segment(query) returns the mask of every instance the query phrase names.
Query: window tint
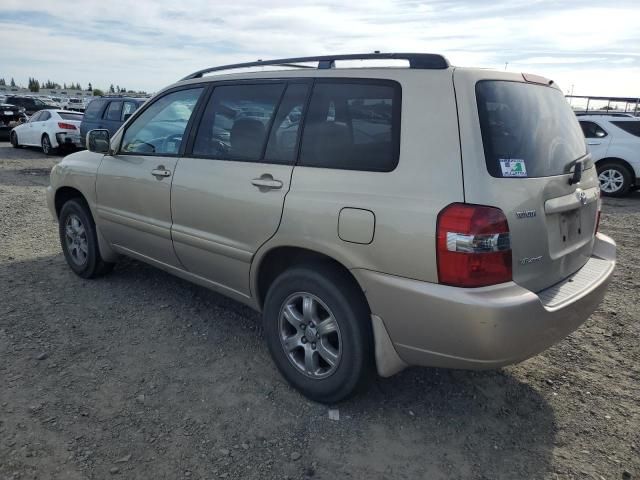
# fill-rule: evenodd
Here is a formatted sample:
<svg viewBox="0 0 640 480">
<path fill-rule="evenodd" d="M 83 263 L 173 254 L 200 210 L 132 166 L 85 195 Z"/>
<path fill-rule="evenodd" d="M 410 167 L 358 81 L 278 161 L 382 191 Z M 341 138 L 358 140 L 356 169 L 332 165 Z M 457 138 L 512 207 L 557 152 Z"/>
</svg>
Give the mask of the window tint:
<svg viewBox="0 0 640 480">
<path fill-rule="evenodd" d="M 125 121 L 134 113 L 137 108 L 137 104 L 133 102 L 124 102 L 122 110 L 122 113 L 120 121 L 124 122 Z"/>
<path fill-rule="evenodd" d="M 485 156 L 488 172 L 495 177 L 544 177 L 569 173 L 575 161 L 586 155 L 586 142 L 575 115 L 560 91 L 554 88 L 535 84 L 506 81 L 479 81 L 476 86 L 476 97 Z"/>
<path fill-rule="evenodd" d="M 123 101 L 112 101 L 107 108 L 104 117 L 107 120 L 116 121 L 120 121 Z"/>
<path fill-rule="evenodd" d="M 636 120 L 630 120 L 626 121 L 616 121 L 610 122 L 614 125 L 632 135 L 640 137 L 640 121 Z"/>
<path fill-rule="evenodd" d="M 280 105 L 271 130 L 270 136 L 265 155 L 265 161 L 272 163 L 293 164 L 297 153 L 297 143 L 299 127 L 302 119 L 309 87 L 302 84 L 292 84 L 287 87 L 286 92 Z"/>
<path fill-rule="evenodd" d="M 120 152 L 128 153 L 149 154 L 178 154 L 183 135 L 196 104 L 203 90 L 201 87 L 173 92 L 157 99 L 129 126 L 125 132 Z"/>
<path fill-rule="evenodd" d="M 97 119 L 100 115 L 101 110 L 105 103 L 105 100 L 92 100 L 88 105 L 85 111 L 85 120 L 92 120 Z"/>
<path fill-rule="evenodd" d="M 308 166 L 341 169 L 384 172 L 393 170 L 398 164 L 400 128 L 400 87 L 394 84 L 330 82 L 332 83 L 317 83 L 314 88 L 303 134 L 300 165 Z"/>
<path fill-rule="evenodd" d="M 602 138 L 607 136 L 607 134 L 600 126 L 593 122 L 587 121 L 580 121 L 579 123 L 586 138 Z"/>
<path fill-rule="evenodd" d="M 251 161 L 257 161 L 261 159 L 271 121 L 284 88 L 284 84 L 259 84 L 257 85 L 244 85 L 222 86 L 215 88 L 205 111 L 195 139 L 193 150 L 193 155 L 225 159 Z"/>
</svg>

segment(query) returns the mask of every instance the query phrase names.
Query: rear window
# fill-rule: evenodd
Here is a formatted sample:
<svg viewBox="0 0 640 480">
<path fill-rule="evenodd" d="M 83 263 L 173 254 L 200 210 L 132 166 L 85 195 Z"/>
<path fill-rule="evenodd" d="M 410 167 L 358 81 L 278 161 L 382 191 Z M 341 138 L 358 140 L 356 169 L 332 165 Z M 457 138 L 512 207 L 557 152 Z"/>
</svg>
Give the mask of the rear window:
<svg viewBox="0 0 640 480">
<path fill-rule="evenodd" d="M 104 100 L 92 100 L 88 105 L 85 111 L 84 119 L 88 120 L 97 119 L 99 116 L 103 106 L 104 106 L 105 102 Z"/>
<path fill-rule="evenodd" d="M 80 114 L 76 114 L 63 112 L 58 112 L 58 115 L 64 120 L 69 120 L 82 121 L 84 115 Z"/>
<path fill-rule="evenodd" d="M 617 127 L 635 136 L 640 137 L 640 121 L 634 120 L 630 120 L 626 121 L 612 121 L 611 123 Z"/>
<path fill-rule="evenodd" d="M 487 168 L 490 174 L 495 177 L 544 177 L 569 173 L 575 162 L 587 153 L 584 135 L 575 115 L 559 90 L 547 86 L 507 81 L 479 81 L 476 86 L 476 93 L 482 137 Z"/>
</svg>

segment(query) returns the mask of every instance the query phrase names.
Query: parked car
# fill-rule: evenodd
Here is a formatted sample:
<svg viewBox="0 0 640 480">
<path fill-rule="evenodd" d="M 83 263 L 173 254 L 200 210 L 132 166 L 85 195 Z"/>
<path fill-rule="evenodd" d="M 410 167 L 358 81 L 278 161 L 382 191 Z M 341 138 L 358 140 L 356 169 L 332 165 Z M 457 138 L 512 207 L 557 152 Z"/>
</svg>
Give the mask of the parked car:
<svg viewBox="0 0 640 480">
<path fill-rule="evenodd" d="M 57 153 L 59 148 L 80 148 L 80 140 L 79 129 L 82 119 L 82 114 L 77 112 L 62 110 L 41 110 L 31 117 L 29 121 L 12 129 L 10 136 L 11 143 L 16 149 L 25 146 L 34 146 L 42 148 L 44 154 L 51 155 Z"/>
<path fill-rule="evenodd" d="M 0 138 L 8 138 L 11 130 L 13 128 L 28 120 L 28 119 L 23 108 L 13 105 L 0 103 Z"/>
<path fill-rule="evenodd" d="M 238 300 L 262 312 L 265 338 L 276 366 L 293 386 L 313 400 L 336 403 L 366 384 L 374 366 L 381 376 L 389 376 L 409 365 L 486 369 L 521 361 L 549 347 L 580 326 L 601 302 L 615 265 L 615 242 L 597 231 L 600 208 L 598 177 L 579 125 L 560 89 L 546 78 L 509 72 L 454 68 L 439 54 L 373 54 L 285 59 L 240 65 L 258 71 L 228 75 L 204 75 L 238 67 L 216 67 L 196 72 L 157 94 L 112 136 L 106 129 L 93 130 L 87 135 L 88 150 L 68 156 L 52 170 L 47 204 L 59 223 L 60 243 L 70 269 L 85 279 L 108 273 L 119 255 L 130 256 Z M 410 68 L 335 68 L 336 60 L 407 59 Z M 314 61 L 318 67 L 264 72 L 262 65 L 307 65 Z"/>
<path fill-rule="evenodd" d="M 48 104 L 41 100 L 37 98 L 28 96 L 18 95 L 14 95 L 10 96 L 7 96 L 5 103 L 13 105 L 24 108 L 25 112 L 28 116 L 32 116 L 36 112 L 44 109 L 51 108 Z"/>
<path fill-rule="evenodd" d="M 595 115 L 580 115 L 578 119 L 586 138 L 589 149 L 598 171 L 601 190 L 603 195 L 615 197 L 625 196 L 633 189 L 640 187 L 640 118 L 629 116 L 593 114 Z"/>
<path fill-rule="evenodd" d="M 67 98 L 61 106 L 66 110 L 70 111 L 74 111 L 85 112 L 85 106 L 83 100 L 80 98 Z"/>
<path fill-rule="evenodd" d="M 81 140 L 84 146 L 86 134 L 89 130 L 96 129 L 107 129 L 112 136 L 118 129 L 137 109 L 141 105 L 145 102 L 145 99 L 117 96 L 104 96 L 98 97 L 91 101 L 86 108 L 85 114 L 81 128 Z"/>
</svg>

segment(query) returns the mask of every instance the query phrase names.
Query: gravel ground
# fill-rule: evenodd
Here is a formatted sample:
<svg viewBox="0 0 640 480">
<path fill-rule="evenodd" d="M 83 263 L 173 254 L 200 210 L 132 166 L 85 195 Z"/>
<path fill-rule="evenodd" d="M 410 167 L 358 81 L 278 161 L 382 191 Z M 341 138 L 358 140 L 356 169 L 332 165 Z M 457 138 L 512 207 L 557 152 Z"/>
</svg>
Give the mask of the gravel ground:
<svg viewBox="0 0 640 480">
<path fill-rule="evenodd" d="M 534 479 L 640 479 L 640 308 L 640 282 L 638 259 L 640 248 L 640 191 L 623 200 L 606 200 L 601 229 L 619 243 L 619 265 L 605 302 L 584 326 L 557 346 L 517 366 L 486 372 L 474 372 L 411 368 L 390 379 L 379 379 L 368 392 L 338 406 L 339 420 L 330 420 L 328 407 L 308 401 L 289 387 L 275 370 L 261 336 L 258 314 L 241 305 L 138 262 L 123 260 L 110 276 L 94 281 L 81 280 L 67 268 L 59 246 L 56 227 L 44 205 L 49 168 L 59 159 L 34 150 L 14 150 L 5 142 L 0 143 L 0 479 L 100 479 L 109 478 L 350 479 Z"/>
</svg>

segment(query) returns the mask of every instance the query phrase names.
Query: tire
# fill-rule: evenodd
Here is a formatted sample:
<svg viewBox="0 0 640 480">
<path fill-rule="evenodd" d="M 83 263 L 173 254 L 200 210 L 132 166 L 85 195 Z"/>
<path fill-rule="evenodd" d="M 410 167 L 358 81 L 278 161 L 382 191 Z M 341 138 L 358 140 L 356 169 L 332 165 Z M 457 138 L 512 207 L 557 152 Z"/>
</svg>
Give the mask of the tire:
<svg viewBox="0 0 640 480">
<path fill-rule="evenodd" d="M 18 139 L 17 135 L 13 130 L 10 134 L 10 141 L 13 147 L 16 148 L 22 148 L 22 146 L 18 143 Z"/>
<path fill-rule="evenodd" d="M 49 156 L 54 155 L 57 153 L 57 149 L 51 146 L 51 142 L 49 137 L 46 133 L 42 136 L 41 141 L 41 146 L 44 154 Z"/>
<path fill-rule="evenodd" d="M 291 385 L 311 400 L 323 403 L 334 403 L 345 399 L 367 386 L 374 371 L 373 338 L 369 309 L 362 291 L 347 274 L 330 265 L 320 263 L 291 268 L 276 278 L 268 291 L 263 312 L 264 332 L 271 355 L 280 372 Z M 310 313 L 315 307 L 315 315 L 305 315 L 305 298 Z M 287 350 L 285 346 L 285 338 L 294 348 Z M 306 369 L 308 355 L 311 360 Z M 285 308 L 289 312 L 285 317 Z"/>
<path fill-rule="evenodd" d="M 632 183 L 632 176 L 628 169 L 622 164 L 618 162 L 602 162 L 597 165 L 597 169 L 602 195 L 613 197 L 623 197 L 629 193 Z"/>
<path fill-rule="evenodd" d="M 66 260 L 71 269 L 79 276 L 86 279 L 95 278 L 103 275 L 112 270 L 114 263 L 105 262 L 100 255 L 95 224 L 86 203 L 80 199 L 74 198 L 66 202 L 61 209 L 59 217 L 59 234 L 61 246 Z"/>
</svg>

